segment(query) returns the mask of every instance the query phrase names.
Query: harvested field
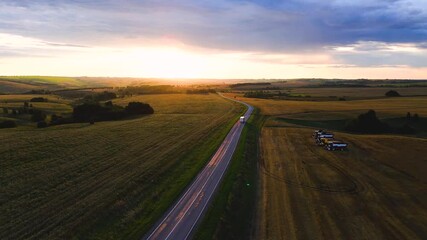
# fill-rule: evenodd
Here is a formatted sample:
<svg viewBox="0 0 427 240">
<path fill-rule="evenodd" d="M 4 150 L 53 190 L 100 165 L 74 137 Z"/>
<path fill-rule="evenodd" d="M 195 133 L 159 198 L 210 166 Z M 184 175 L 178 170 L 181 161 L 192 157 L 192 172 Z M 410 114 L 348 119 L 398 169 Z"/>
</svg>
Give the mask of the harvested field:
<svg viewBox="0 0 427 240">
<path fill-rule="evenodd" d="M 423 139 L 393 136 L 356 135 L 339 133 L 337 137 L 350 143 L 350 150 L 346 152 L 329 152 L 315 145 L 311 136 L 312 130 L 303 128 L 265 127 L 262 132 L 261 140 L 262 156 L 260 177 L 261 182 L 257 239 L 425 239 L 427 235 L 427 178 L 425 174 L 427 167 L 427 140 Z"/>
</svg>

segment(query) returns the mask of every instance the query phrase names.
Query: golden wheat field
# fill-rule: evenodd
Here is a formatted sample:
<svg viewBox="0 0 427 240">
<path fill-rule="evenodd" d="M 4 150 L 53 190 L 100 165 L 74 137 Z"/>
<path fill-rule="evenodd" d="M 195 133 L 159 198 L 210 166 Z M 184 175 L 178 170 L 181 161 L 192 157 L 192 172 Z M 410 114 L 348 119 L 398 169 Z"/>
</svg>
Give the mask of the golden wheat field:
<svg viewBox="0 0 427 240">
<path fill-rule="evenodd" d="M 261 113 L 268 116 L 260 137 L 261 154 L 260 159 L 258 211 L 255 235 L 255 239 L 424 239 L 427 235 L 427 180 L 425 173 L 427 166 L 427 140 L 422 138 L 408 137 L 393 135 L 364 135 L 336 132 L 337 138 L 349 143 L 349 151 L 330 152 L 316 145 L 311 135 L 314 129 L 309 127 L 280 121 L 281 118 L 307 119 L 314 122 L 329 119 L 344 119 L 354 117 L 359 113 L 373 108 L 382 117 L 401 116 L 408 111 L 417 112 L 421 115 L 427 114 L 427 97 L 391 98 L 348 101 L 316 102 L 242 98 L 237 94 L 236 98 L 252 104 L 260 109 Z"/>
<path fill-rule="evenodd" d="M 427 154 L 427 140 L 392 136 L 362 136 L 340 133 L 338 137 L 350 143 L 350 150 L 346 152 L 329 152 L 316 145 L 311 137 L 312 130 L 301 128 L 277 128 L 269 127 L 263 129 L 261 138 L 262 156 L 260 176 L 261 185 L 257 239 L 423 239 L 427 234 L 425 227 L 427 220 L 427 179 L 424 171 L 427 167 L 427 160 L 422 158 Z"/>
</svg>

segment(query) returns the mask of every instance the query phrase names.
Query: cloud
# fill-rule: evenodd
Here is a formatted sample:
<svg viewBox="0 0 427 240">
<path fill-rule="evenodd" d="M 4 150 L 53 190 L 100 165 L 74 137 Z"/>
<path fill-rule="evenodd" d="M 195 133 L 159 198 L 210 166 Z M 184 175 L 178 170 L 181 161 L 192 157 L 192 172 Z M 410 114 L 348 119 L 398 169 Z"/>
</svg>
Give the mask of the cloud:
<svg viewBox="0 0 427 240">
<path fill-rule="evenodd" d="M 133 44 L 144 44 L 145 39 L 173 38 L 188 44 L 204 47 L 235 50 L 274 51 L 313 51 L 328 45 L 347 44 L 359 41 L 408 42 L 418 42 L 427 38 L 427 6 L 420 1 L 408 0 L 374 0 L 352 1 L 346 0 L 324 1 L 305 0 L 277 1 L 200 1 L 180 0 L 171 2 L 163 0 L 153 1 L 138 1 L 134 0 L 120 1 L 6 1 L 0 4 L 5 13 L 0 18 L 0 31 L 40 38 L 50 41 L 71 41 L 77 44 L 112 44 L 120 39 L 124 39 Z"/>
<path fill-rule="evenodd" d="M 397 43 L 397 44 L 378 42 L 362 42 L 364 41 L 345 46 L 333 47 L 330 52 L 330 53 L 336 61 L 340 62 L 345 65 L 351 65 L 361 67 L 389 67 L 393 66 L 398 67 L 405 66 L 421 68 L 427 67 L 427 49 L 420 47 L 420 44 L 404 43 Z"/>
<path fill-rule="evenodd" d="M 329 1 L 307 0 L 237 0 L 230 1 L 186 0 L 169 1 L 165 0 L 84 1 L 47 0 L 2 0 L 0 4 L 2 11 L 0 19 L 0 51 L 7 52 L 9 57 L 13 55 L 54 55 L 61 51 L 75 52 L 88 50 L 84 48 L 103 47 L 114 49 L 166 45 L 198 48 L 221 52 L 242 52 L 246 61 L 269 63 L 282 65 L 293 64 L 329 64 L 370 67 L 377 66 L 406 66 L 423 67 L 427 61 L 424 56 L 427 45 L 427 2 L 423 0 L 333 0 Z M 12 36 L 16 37 L 11 41 L 5 41 Z"/>
</svg>

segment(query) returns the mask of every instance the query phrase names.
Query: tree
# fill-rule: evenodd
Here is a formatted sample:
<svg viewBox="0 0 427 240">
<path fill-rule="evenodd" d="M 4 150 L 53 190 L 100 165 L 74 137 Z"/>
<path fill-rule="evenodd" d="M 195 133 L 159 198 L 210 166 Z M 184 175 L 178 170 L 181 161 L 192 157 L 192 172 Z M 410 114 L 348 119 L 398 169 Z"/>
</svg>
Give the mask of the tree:
<svg viewBox="0 0 427 240">
<path fill-rule="evenodd" d="M 370 110 L 366 113 L 361 114 L 355 119 L 354 119 L 347 123 L 345 129 L 351 131 L 365 133 L 382 133 L 389 132 L 391 129 L 387 124 L 382 122 L 378 119 L 374 110 Z"/>
<path fill-rule="evenodd" d="M 154 112 L 154 110 L 149 104 L 140 102 L 129 102 L 125 109 L 129 114 L 153 114 Z"/>
<path fill-rule="evenodd" d="M 95 103 L 84 103 L 84 104 L 74 107 L 73 112 L 73 118 L 77 121 L 88 121 L 95 118 L 95 117 L 103 112 L 105 112 L 105 108 Z"/>
<path fill-rule="evenodd" d="M 4 114 L 8 114 L 8 108 L 3 108 L 3 112 Z"/>
<path fill-rule="evenodd" d="M 411 119 L 411 113 L 409 112 L 408 111 L 406 117 L 407 121 L 410 121 Z"/>
<path fill-rule="evenodd" d="M 416 112 L 413 116 L 413 120 L 414 122 L 418 122 L 419 120 L 419 116 Z"/>
<path fill-rule="evenodd" d="M 29 106 L 29 104 L 26 100 L 24 103 L 24 108 L 28 108 Z"/>
<path fill-rule="evenodd" d="M 385 96 L 390 97 L 397 97 L 401 96 L 397 91 L 393 90 L 389 90 L 389 91 L 385 93 Z"/>
</svg>

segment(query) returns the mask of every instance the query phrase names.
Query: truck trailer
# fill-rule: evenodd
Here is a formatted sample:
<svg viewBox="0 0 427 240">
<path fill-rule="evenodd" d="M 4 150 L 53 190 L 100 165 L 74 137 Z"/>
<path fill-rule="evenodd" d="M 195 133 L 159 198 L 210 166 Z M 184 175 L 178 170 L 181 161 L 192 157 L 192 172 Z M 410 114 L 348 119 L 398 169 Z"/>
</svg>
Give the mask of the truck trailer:
<svg viewBox="0 0 427 240">
<path fill-rule="evenodd" d="M 328 141 L 326 145 L 325 144 L 325 149 L 329 150 L 330 151 L 340 150 L 343 151 L 347 149 L 348 144 L 341 141 L 335 140 L 333 141 Z"/>
</svg>

